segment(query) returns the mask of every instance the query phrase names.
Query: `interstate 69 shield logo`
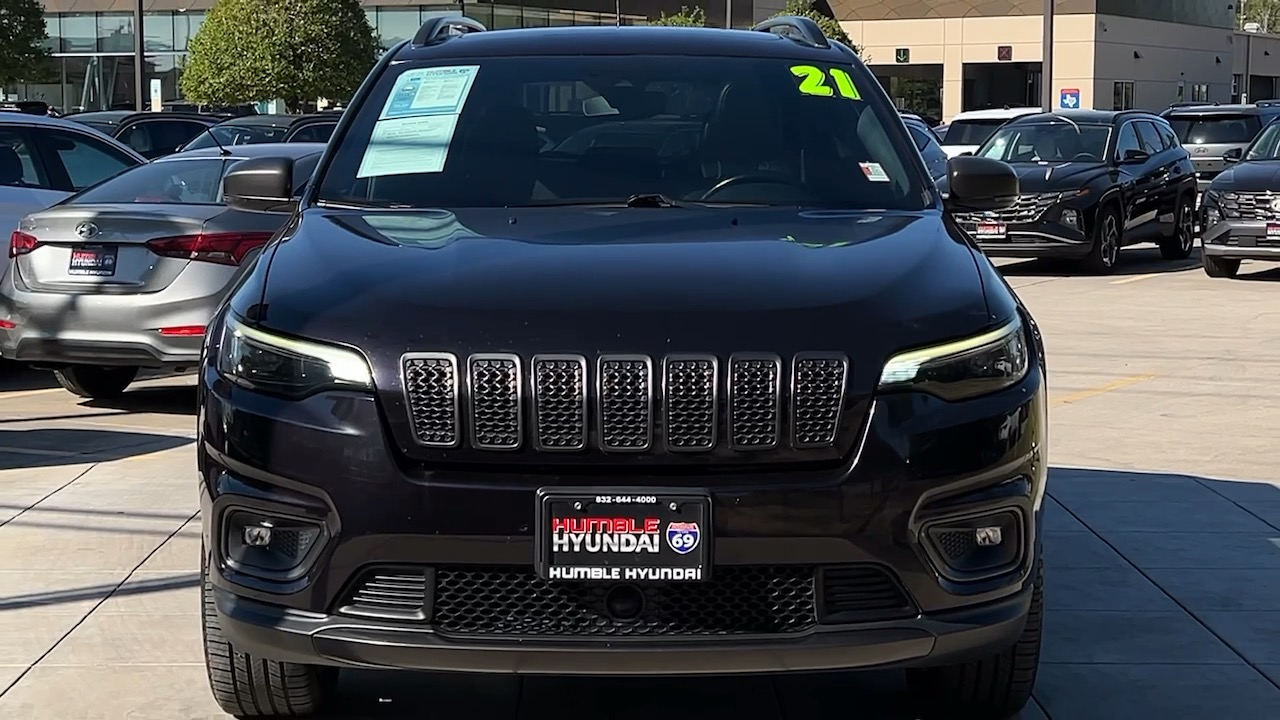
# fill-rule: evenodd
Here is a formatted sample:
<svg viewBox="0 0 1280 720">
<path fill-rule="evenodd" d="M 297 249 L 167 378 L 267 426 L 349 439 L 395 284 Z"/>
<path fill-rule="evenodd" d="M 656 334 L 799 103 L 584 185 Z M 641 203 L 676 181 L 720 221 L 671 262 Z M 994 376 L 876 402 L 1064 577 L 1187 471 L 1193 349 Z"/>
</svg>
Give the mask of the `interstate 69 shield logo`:
<svg viewBox="0 0 1280 720">
<path fill-rule="evenodd" d="M 700 541 L 700 530 L 697 522 L 672 522 L 667 525 L 665 535 L 667 543 L 672 550 L 681 555 L 685 555 L 696 549 Z"/>
</svg>

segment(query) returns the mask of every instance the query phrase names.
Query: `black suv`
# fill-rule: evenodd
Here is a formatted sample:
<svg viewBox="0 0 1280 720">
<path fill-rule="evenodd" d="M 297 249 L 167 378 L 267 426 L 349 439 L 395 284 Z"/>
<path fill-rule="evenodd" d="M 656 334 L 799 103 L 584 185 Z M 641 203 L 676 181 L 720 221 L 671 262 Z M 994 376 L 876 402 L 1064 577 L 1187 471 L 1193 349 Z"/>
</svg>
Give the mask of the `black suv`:
<svg viewBox="0 0 1280 720">
<path fill-rule="evenodd" d="M 1218 174 L 1227 168 L 1228 161 L 1226 157 L 1231 151 L 1242 152 L 1253 140 L 1262 128 L 1280 115 L 1280 101 L 1272 100 L 1249 104 L 1176 103 L 1161 113 L 1172 126 L 1181 143 L 1190 152 L 1198 182 L 1198 193 L 1203 193 Z"/>
<path fill-rule="evenodd" d="M 1280 262 L 1280 118 L 1271 121 L 1245 150 L 1231 149 L 1223 155 L 1229 169 L 1215 177 L 1203 197 L 1200 220 L 1204 231 L 1202 237 L 1202 261 L 1205 272 L 1211 277 L 1235 277 L 1244 259 Z"/>
<path fill-rule="evenodd" d="M 207 128 L 219 122 L 219 118 L 209 115 L 173 112 L 97 111 L 66 115 L 66 119 L 85 125 L 117 139 L 130 147 L 149 160 L 178 152 L 193 138 L 205 132 Z"/>
<path fill-rule="evenodd" d="M 975 152 L 976 156 L 1004 160 L 1017 169 L 1022 194 L 1011 208 L 998 211 L 956 214 L 956 219 L 989 255 L 1003 257 L 1063 257 L 1080 259 L 1091 273 L 1109 273 L 1116 267 L 1122 246 L 1156 241 L 1165 259 L 1184 260 L 1191 255 L 1194 243 L 1196 182 L 1189 155 L 1179 143 L 1170 125 L 1158 115 L 1142 111 L 1065 110 L 1022 116 L 1006 123 Z"/>
<path fill-rule="evenodd" d="M 1047 470 L 1044 346 L 1032 319 L 993 266 L 945 216 L 941 197 L 889 99 L 859 57 L 804 18 L 771 19 L 754 32 L 698 28 L 572 27 L 489 32 L 470 19 L 438 17 L 382 57 L 352 100 L 285 231 L 268 245 L 209 325 L 198 385 L 206 659 L 216 701 L 233 715 L 315 712 L 340 667 L 406 668 L 495 673 L 688 675 L 906 666 L 916 695 L 942 715 L 1010 716 L 1029 699 L 1039 659 L 1042 608 L 1041 521 Z M 1005 207 L 1018 194 L 1016 174 L 1000 160 L 952 158 L 949 205 L 962 211 Z M 224 191 L 236 208 L 289 203 L 292 164 L 251 158 L 229 170 Z"/>
</svg>

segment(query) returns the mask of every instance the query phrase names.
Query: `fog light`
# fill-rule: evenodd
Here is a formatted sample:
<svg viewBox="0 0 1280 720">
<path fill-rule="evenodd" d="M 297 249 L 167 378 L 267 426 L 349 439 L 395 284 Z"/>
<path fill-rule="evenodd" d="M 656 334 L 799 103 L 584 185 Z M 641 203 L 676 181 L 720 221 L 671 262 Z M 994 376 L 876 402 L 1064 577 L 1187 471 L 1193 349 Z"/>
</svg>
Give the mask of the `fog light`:
<svg viewBox="0 0 1280 720">
<path fill-rule="evenodd" d="M 1079 229 L 1079 215 L 1077 210 L 1071 209 L 1066 209 L 1062 211 L 1060 218 L 1061 223 Z"/>
<path fill-rule="evenodd" d="M 224 533 L 227 560 L 235 567 L 249 573 L 256 570 L 275 575 L 297 570 L 308 557 L 322 534 L 320 524 L 292 518 L 276 517 L 246 510 L 234 509 L 225 514 Z"/>
<path fill-rule="evenodd" d="M 1205 208 L 1205 226 L 1208 227 L 1215 225 L 1221 221 L 1221 216 L 1218 210 L 1212 207 Z"/>
<path fill-rule="evenodd" d="M 1020 564 L 1024 555 L 1023 515 L 1018 511 L 1011 508 L 975 517 L 938 519 L 926 525 L 924 535 L 926 548 L 937 566 L 940 573 L 952 580 L 961 581 L 978 579 L 1011 571 Z"/>
</svg>

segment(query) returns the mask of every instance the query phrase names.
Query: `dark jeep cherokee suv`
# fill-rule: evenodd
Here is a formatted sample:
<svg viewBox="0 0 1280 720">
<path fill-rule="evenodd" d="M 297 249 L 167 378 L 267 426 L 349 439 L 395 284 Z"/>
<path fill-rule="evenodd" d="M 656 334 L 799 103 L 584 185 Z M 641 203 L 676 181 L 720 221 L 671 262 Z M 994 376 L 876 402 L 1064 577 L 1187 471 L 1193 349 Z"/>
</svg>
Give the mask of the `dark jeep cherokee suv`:
<svg viewBox="0 0 1280 720">
<path fill-rule="evenodd" d="M 773 19 L 752 32 L 681 28 L 559 28 L 487 32 L 472 20 L 436 19 L 380 59 L 341 121 L 295 213 L 210 323 L 199 383 L 205 648 L 212 689 L 223 709 L 242 716 L 316 712 L 341 666 L 507 673 L 673 675 L 906 667 L 918 695 L 943 716 L 1006 717 L 1028 701 L 1039 661 L 1042 602 L 1040 517 L 1047 475 L 1044 349 L 1034 323 L 1005 281 L 949 217 L 904 124 L 864 63 L 806 19 Z M 965 156 L 950 160 L 948 204 L 967 212 L 1007 207 L 1019 193 L 1017 175 L 1002 161 Z M 241 162 L 224 181 L 236 207 L 275 207 L 288 202 L 291 166 L 267 159 Z"/>
</svg>

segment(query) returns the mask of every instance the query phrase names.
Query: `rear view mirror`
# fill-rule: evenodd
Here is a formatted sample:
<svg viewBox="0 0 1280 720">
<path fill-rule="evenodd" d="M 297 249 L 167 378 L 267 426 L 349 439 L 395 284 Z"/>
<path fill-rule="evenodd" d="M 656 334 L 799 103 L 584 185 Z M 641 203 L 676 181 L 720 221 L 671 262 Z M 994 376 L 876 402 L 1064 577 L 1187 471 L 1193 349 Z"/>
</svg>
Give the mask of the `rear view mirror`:
<svg viewBox="0 0 1280 720">
<path fill-rule="evenodd" d="M 1243 157 L 1243 148 L 1232 148 L 1224 152 L 1222 158 L 1227 163 L 1233 163 L 1240 162 Z"/>
<path fill-rule="evenodd" d="M 224 177 L 223 190 L 227 205 L 233 209 L 260 212 L 291 212 L 296 205 L 293 189 L 293 174 L 294 164 L 292 159 L 280 157 L 261 157 L 242 160 L 231 167 Z"/>
<path fill-rule="evenodd" d="M 1020 190 L 1019 178 L 1011 166 L 1004 162 L 990 158 L 962 155 L 950 159 L 947 164 L 948 192 L 948 207 L 954 211 L 983 211 L 1004 209 L 1012 206 L 1017 200 Z"/>
</svg>

